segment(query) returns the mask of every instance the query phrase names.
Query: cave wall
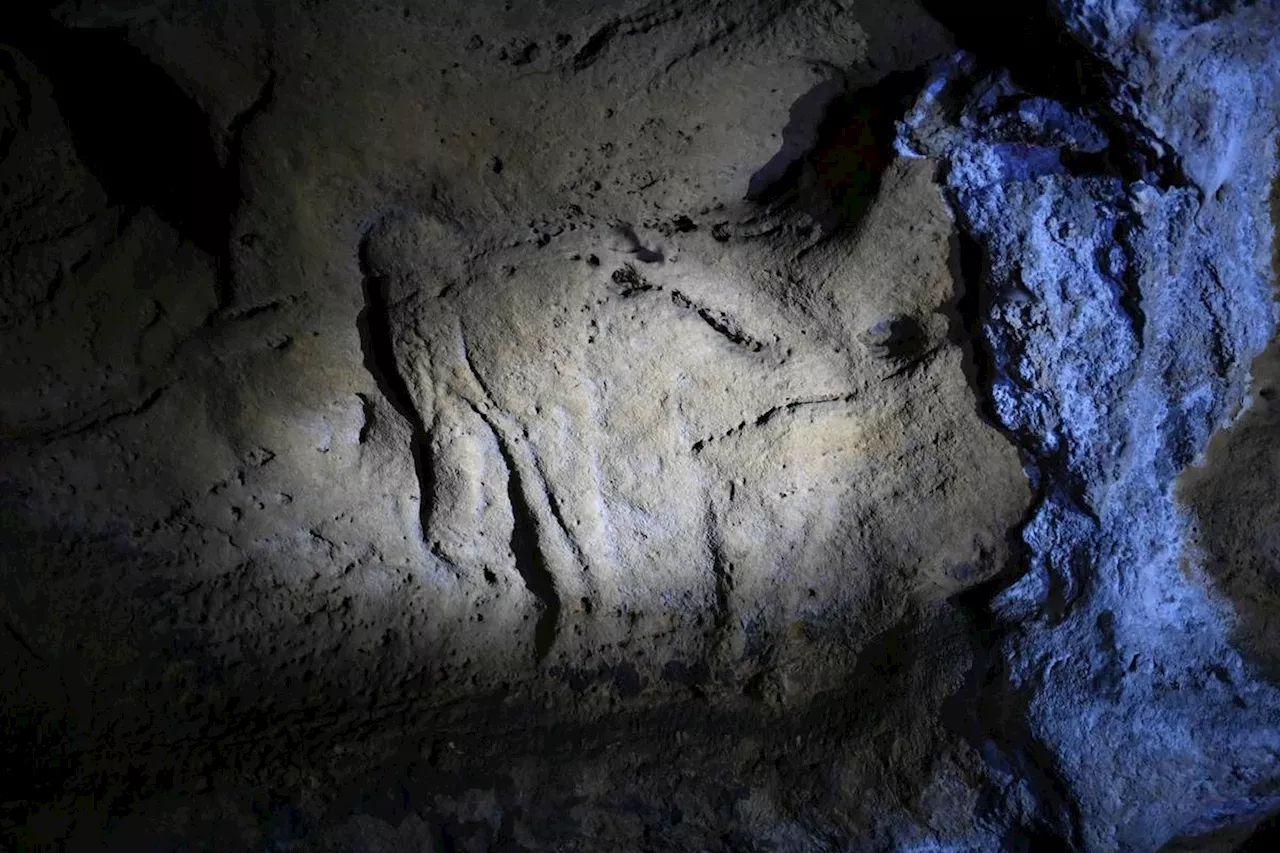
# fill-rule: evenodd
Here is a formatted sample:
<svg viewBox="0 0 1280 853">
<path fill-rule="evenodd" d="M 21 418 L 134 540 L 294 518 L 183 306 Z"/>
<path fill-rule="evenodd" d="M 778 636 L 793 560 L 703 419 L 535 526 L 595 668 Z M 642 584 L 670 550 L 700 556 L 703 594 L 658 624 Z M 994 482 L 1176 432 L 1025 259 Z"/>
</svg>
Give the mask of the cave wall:
<svg viewBox="0 0 1280 853">
<path fill-rule="evenodd" d="M 18 849 L 421 849 L 1088 850 L 1230 849 L 1279 807 L 1280 696 L 1276 694 L 1273 355 L 1261 355 L 1274 331 L 1277 10 L 1274 3 L 991 2 L 967 11 L 920 2 L 612 3 L 100 2 L 10 11 L 0 54 L 0 387 L 0 530 L 6 830 Z"/>
</svg>

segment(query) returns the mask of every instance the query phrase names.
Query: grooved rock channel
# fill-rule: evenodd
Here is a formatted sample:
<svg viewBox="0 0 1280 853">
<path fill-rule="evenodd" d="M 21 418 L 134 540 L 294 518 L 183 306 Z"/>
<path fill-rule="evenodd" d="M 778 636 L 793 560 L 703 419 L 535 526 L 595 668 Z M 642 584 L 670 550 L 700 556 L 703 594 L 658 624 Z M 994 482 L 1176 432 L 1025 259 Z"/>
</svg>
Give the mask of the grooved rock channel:
<svg viewBox="0 0 1280 853">
<path fill-rule="evenodd" d="M 1280 4 L 1269 2 L 821 0 L 612 1 L 50 0 L 0 12 L 0 768 L 0 849 L 43 851 L 1214 851 L 1274 849 L 1280 824 L 1280 420 L 1275 407 Z"/>
</svg>

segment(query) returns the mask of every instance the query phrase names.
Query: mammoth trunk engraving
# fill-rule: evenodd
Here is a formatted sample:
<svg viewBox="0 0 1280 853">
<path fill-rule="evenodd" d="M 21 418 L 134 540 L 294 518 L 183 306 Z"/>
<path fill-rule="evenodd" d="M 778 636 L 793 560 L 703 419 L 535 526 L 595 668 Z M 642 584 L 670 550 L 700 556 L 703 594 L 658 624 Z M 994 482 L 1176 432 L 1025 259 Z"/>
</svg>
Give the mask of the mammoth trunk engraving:
<svg viewBox="0 0 1280 853">
<path fill-rule="evenodd" d="M 536 599 L 541 612 L 537 620 L 534 636 L 534 648 L 537 661 L 546 659 L 558 636 L 561 602 L 555 578 L 548 566 L 539 539 L 540 523 L 526 496 L 524 480 L 510 447 L 493 423 L 486 419 L 495 436 L 500 455 L 507 470 L 507 494 L 512 515 L 512 529 L 510 545 L 516 569 L 527 589 Z"/>
<path fill-rule="evenodd" d="M 705 519 L 707 547 L 710 553 L 712 574 L 714 579 L 714 600 L 712 648 L 714 652 L 722 654 L 726 652 L 732 630 L 734 613 L 734 564 L 727 557 L 719 520 L 714 509 L 709 502 Z"/>
<path fill-rule="evenodd" d="M 420 493 L 419 521 L 421 539 L 427 543 L 435 486 L 429 426 L 414 403 L 407 383 L 398 366 L 387 303 L 386 279 L 374 270 L 370 259 L 367 236 L 360 244 L 359 255 L 364 305 L 356 320 L 363 353 L 363 365 L 373 378 L 383 397 L 410 426 L 410 450 Z"/>
<path fill-rule="evenodd" d="M 536 453 L 529 450 L 527 455 L 530 466 L 551 517 L 558 527 L 579 568 L 585 569 L 588 564 L 584 551 L 571 532 L 554 490 L 549 486 L 547 476 Z M 488 386 L 479 372 L 473 360 L 465 331 L 459 324 L 461 348 L 467 372 L 481 392 L 484 400 L 491 411 L 501 412 Z M 500 451 L 505 461 L 509 460 L 509 449 L 513 442 L 519 442 L 519 434 L 528 431 L 512 430 L 509 438 L 504 438 L 495 418 L 463 395 L 469 405 L 489 426 L 498 442 Z"/>
</svg>

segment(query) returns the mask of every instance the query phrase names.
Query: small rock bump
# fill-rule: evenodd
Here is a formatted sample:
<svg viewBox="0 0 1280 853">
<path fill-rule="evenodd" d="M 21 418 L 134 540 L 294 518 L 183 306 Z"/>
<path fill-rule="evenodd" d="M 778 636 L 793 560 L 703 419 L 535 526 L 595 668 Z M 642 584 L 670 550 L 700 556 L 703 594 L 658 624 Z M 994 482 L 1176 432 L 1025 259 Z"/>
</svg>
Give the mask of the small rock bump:
<svg viewBox="0 0 1280 853">
<path fill-rule="evenodd" d="M 872 357 L 883 360 L 894 360 L 909 357 L 919 352 L 923 344 L 924 335 L 919 323 L 909 316 L 896 315 L 879 320 L 859 335 L 859 340 Z"/>
</svg>

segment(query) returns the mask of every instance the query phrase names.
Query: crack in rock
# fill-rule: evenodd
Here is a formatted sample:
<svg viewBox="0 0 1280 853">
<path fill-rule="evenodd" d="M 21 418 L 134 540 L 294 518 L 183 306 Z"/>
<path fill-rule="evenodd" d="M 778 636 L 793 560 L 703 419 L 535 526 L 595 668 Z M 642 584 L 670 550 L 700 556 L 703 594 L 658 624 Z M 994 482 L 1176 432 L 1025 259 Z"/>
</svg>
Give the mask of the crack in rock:
<svg viewBox="0 0 1280 853">
<path fill-rule="evenodd" d="M 752 420 L 745 420 L 725 432 L 699 440 L 692 445 L 690 449 L 695 455 L 700 453 L 710 445 L 735 437 L 750 429 L 765 427 L 780 416 L 789 416 L 800 410 L 812 407 L 834 406 L 853 402 L 858 399 L 859 394 L 852 392 L 841 394 L 832 394 L 792 401 L 773 406 Z"/>
<path fill-rule="evenodd" d="M 12 434 L 6 437 L 20 439 L 35 439 L 47 442 L 56 441 L 97 431 L 112 423 L 146 413 L 159 401 L 169 386 L 165 385 L 154 389 L 134 403 L 115 408 L 101 414 L 92 414 L 68 424 L 31 433 Z"/>
<path fill-rule="evenodd" d="M 760 352 L 766 345 L 744 331 L 736 320 L 726 312 L 715 310 L 694 301 L 679 290 L 671 290 L 671 302 L 678 307 L 694 312 L 711 328 L 734 344 L 753 353 Z"/>
</svg>

